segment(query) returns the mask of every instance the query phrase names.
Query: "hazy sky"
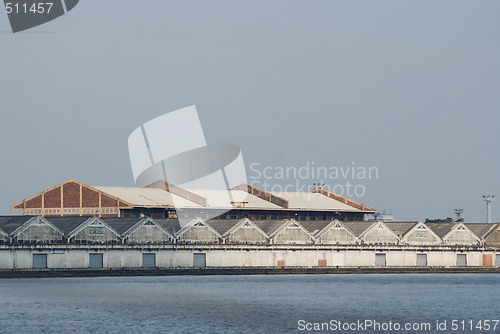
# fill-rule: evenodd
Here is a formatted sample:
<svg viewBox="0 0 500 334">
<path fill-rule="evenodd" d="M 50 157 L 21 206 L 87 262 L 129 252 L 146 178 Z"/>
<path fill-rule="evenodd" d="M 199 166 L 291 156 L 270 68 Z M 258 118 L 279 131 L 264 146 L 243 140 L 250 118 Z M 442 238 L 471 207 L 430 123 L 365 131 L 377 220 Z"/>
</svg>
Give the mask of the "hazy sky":
<svg viewBox="0 0 500 334">
<path fill-rule="evenodd" d="M 127 137 L 136 127 L 164 113 L 195 104 L 208 142 L 229 142 L 241 146 L 250 181 L 258 174 L 249 167 L 300 167 L 306 164 L 327 167 L 377 167 L 379 176 L 370 180 L 336 179 L 322 180 L 331 187 L 348 182 L 362 186 L 366 194 L 354 199 L 380 210 L 391 210 L 398 221 L 453 216 L 453 208 L 463 208 L 466 221 L 483 222 L 486 215 L 482 194 L 500 195 L 500 133 L 500 1 L 170 1 L 82 0 L 71 12 L 53 21 L 25 32 L 11 34 L 6 14 L 0 14 L 0 169 L 0 214 L 11 214 L 10 205 L 71 178 L 93 185 L 134 186 L 128 155 Z M 500 198 L 492 206 L 493 221 L 500 221 Z M 295 184 L 295 180 L 266 180 L 271 184 Z M 299 183 L 309 185 L 320 180 L 310 177 Z"/>
</svg>

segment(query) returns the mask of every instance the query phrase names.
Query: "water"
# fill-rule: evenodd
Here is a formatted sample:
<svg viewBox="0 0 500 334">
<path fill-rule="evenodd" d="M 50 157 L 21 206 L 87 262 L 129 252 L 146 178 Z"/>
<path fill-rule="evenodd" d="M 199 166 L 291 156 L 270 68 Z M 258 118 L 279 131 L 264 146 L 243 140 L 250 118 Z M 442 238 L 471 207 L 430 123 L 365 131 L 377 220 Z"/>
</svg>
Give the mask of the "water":
<svg viewBox="0 0 500 334">
<path fill-rule="evenodd" d="M 298 330 L 299 319 L 309 323 L 337 320 L 349 322 L 368 319 L 384 322 L 429 322 L 433 329 L 425 333 L 435 333 L 436 320 L 447 320 L 447 330 L 439 333 L 500 333 L 500 323 L 494 331 L 464 330 L 451 331 L 451 320 L 469 320 L 500 319 L 500 276 L 495 274 L 480 274 L 434 275 L 323 275 L 223 276 L 120 277 L 76 278 L 0 279 L 0 333 L 279 333 L 283 332 L 302 333 L 315 331 Z M 388 331 L 368 329 L 364 331 L 347 331 L 347 333 L 380 333 Z M 423 331 L 407 331 L 404 333 L 419 333 Z"/>
</svg>

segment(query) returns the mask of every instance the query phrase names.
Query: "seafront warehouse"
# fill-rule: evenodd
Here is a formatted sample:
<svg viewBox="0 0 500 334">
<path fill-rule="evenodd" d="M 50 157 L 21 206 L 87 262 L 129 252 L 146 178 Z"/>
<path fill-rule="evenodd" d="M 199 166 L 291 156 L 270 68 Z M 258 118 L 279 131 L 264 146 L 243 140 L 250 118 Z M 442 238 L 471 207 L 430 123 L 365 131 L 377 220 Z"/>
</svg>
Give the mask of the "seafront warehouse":
<svg viewBox="0 0 500 334">
<path fill-rule="evenodd" d="M 183 193 L 179 189 L 92 187 L 70 180 L 14 205 L 13 209 L 23 209 L 24 216 L 0 216 L 0 270 L 47 269 L 191 268 L 196 267 L 222 268 L 231 267 L 249 268 L 256 267 L 282 268 L 295 267 L 307 268 L 352 267 L 500 267 L 500 224 L 472 224 L 460 222 L 444 223 L 362 221 L 364 214 L 375 212 L 371 208 L 320 189 L 314 192 L 285 197 L 257 190 L 245 185 L 248 190 L 247 202 L 233 203 L 234 207 L 214 219 L 203 219 L 203 212 L 213 208 L 201 194 Z M 196 210 L 188 206 L 178 211 L 167 204 L 168 196 L 182 196 L 187 202 L 193 200 L 205 204 Z M 178 212 L 192 216 L 186 226 L 181 226 L 177 217 Z"/>
</svg>

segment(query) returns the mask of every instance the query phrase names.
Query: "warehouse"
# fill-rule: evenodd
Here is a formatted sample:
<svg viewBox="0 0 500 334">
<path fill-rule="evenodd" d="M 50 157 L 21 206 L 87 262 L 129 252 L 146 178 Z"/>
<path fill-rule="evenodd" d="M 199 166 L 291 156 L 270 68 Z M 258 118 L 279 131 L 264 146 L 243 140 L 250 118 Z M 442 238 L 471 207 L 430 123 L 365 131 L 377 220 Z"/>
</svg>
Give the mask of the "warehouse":
<svg viewBox="0 0 500 334">
<path fill-rule="evenodd" d="M 253 221 L 258 220 L 278 220 L 293 218 L 300 220 L 318 220 L 363 221 L 365 214 L 373 214 L 376 210 L 347 198 L 319 188 L 307 193 L 294 192 L 290 193 L 267 192 L 245 184 L 229 191 L 234 201 L 227 206 L 225 200 L 228 196 L 228 191 L 218 190 L 194 190 L 188 191 L 161 181 L 156 182 L 144 188 L 130 187 L 89 186 L 75 180 L 68 180 L 13 205 L 10 209 L 22 211 L 24 215 L 39 215 L 45 217 L 92 216 L 103 217 L 142 217 L 146 216 L 156 219 L 172 219 L 181 218 L 188 221 L 195 218 L 217 217 L 221 219 L 237 219 L 248 218 Z"/>
<path fill-rule="evenodd" d="M 3 239 L 0 245 L 0 269 L 11 270 L 19 269 L 72 268 L 129 268 L 154 267 L 165 268 L 188 267 L 356 267 L 413 267 L 418 266 L 433 267 L 500 266 L 498 245 L 489 245 L 487 240 L 496 240 L 500 224 L 467 224 L 464 234 L 461 223 L 445 223 L 399 222 L 390 223 L 374 222 L 302 221 L 293 219 L 256 221 L 245 218 L 238 220 L 212 220 L 194 219 L 182 228 L 176 219 L 128 218 L 12 216 L 0 217 L 0 229 Z"/>
</svg>

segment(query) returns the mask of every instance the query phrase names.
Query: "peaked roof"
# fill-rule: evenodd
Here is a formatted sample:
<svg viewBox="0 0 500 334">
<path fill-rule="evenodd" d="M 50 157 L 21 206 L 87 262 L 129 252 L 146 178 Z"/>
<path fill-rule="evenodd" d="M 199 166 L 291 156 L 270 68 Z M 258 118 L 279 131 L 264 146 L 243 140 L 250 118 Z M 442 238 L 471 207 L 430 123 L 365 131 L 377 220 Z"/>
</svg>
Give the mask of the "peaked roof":
<svg viewBox="0 0 500 334">
<path fill-rule="evenodd" d="M 239 222 L 234 225 L 230 229 L 226 231 L 224 236 L 234 233 L 237 230 L 242 226 L 246 224 L 248 224 L 252 225 L 255 229 L 261 233 L 267 238 L 268 236 L 266 233 L 251 220 L 247 218 L 243 218 L 239 220 Z"/>
<path fill-rule="evenodd" d="M 113 217 L 111 218 L 107 217 L 105 218 L 99 218 L 99 219 L 107 224 L 113 229 L 121 236 L 124 236 L 125 233 L 139 223 L 147 218 L 142 217 L 132 218 L 117 218 Z"/>
<path fill-rule="evenodd" d="M 155 219 L 155 223 L 156 222 L 163 228 L 172 235 L 176 235 L 177 232 L 181 230 L 181 226 L 178 220 L 176 219 Z"/>
<path fill-rule="evenodd" d="M 442 239 L 446 234 L 448 234 L 457 223 L 453 222 L 449 223 L 425 223 L 425 225 L 431 229 L 438 237 Z"/>
<path fill-rule="evenodd" d="M 102 193 L 104 192 L 95 187 L 89 186 L 78 181 L 73 179 L 68 180 L 63 182 L 59 184 L 41 192 L 11 206 L 11 210 L 23 210 L 26 203 L 41 196 L 45 195 L 45 194 L 70 183 L 74 183 L 79 185 L 83 188 Z M 131 208 L 133 206 L 126 201 L 116 197 L 111 194 L 107 193 L 105 195 L 113 199 L 118 201 L 120 207 L 127 207 Z"/>
<path fill-rule="evenodd" d="M 463 225 L 466 225 L 478 238 L 482 239 L 487 236 L 487 234 L 498 226 L 498 224 L 484 223 L 466 223 Z"/>
<path fill-rule="evenodd" d="M 93 217 L 88 217 L 71 216 L 67 217 L 46 217 L 45 219 L 52 223 L 52 224 L 58 228 L 67 236 L 68 236 L 83 223 L 92 218 Z"/>
<path fill-rule="evenodd" d="M 334 221 L 328 220 L 315 220 L 317 221 L 311 220 L 301 220 L 300 223 L 310 234 L 314 236 L 321 232 L 324 229 Z"/>
<path fill-rule="evenodd" d="M 252 222 L 258 227 L 266 234 L 270 237 L 274 235 L 283 225 L 289 222 L 289 221 L 285 219 L 283 220 L 253 220 Z"/>
<path fill-rule="evenodd" d="M 241 221 L 241 219 L 210 219 L 212 220 L 207 220 L 206 223 L 212 227 L 214 229 L 221 235 L 223 235 Z"/>
<path fill-rule="evenodd" d="M 357 237 L 358 237 L 366 231 L 373 225 L 379 222 L 342 222 L 342 223 L 351 233 Z"/>
<path fill-rule="evenodd" d="M 384 222 L 384 224 L 400 237 L 402 237 L 408 233 L 413 227 L 419 223 L 418 221 L 414 222 Z"/>
<path fill-rule="evenodd" d="M 1 216 L 0 219 L 0 229 L 3 231 L 8 235 L 12 234 L 12 233 L 28 221 L 35 218 L 34 216 Z"/>
</svg>

